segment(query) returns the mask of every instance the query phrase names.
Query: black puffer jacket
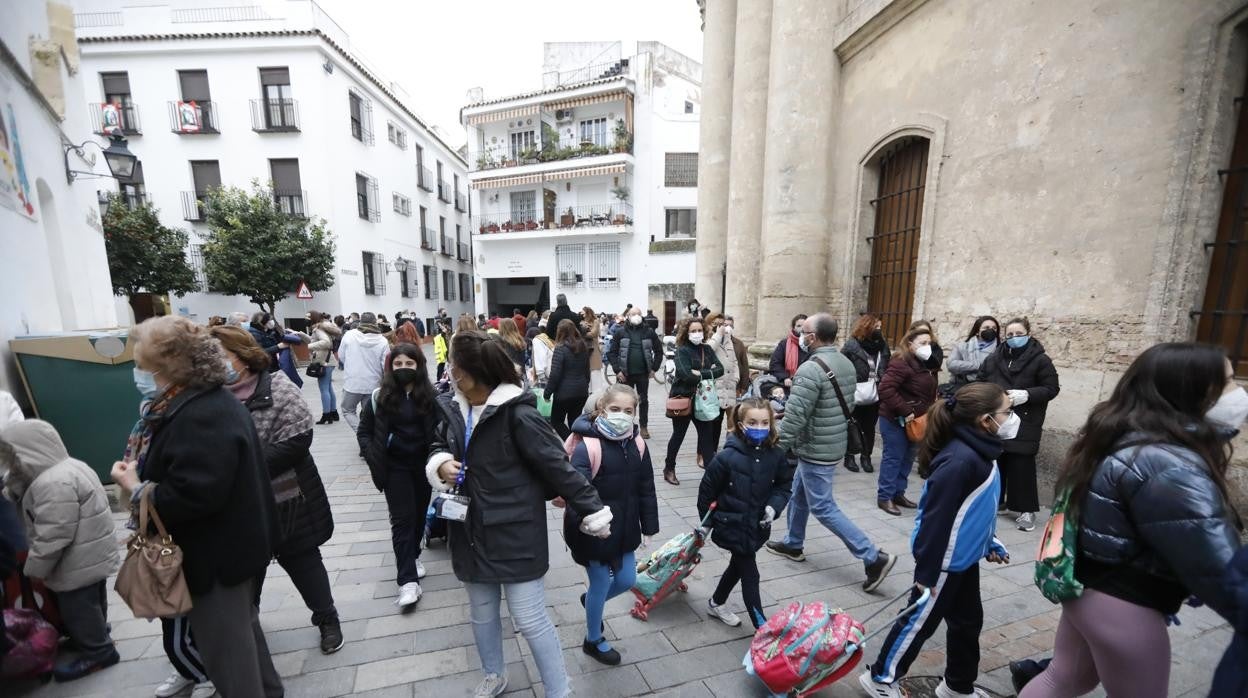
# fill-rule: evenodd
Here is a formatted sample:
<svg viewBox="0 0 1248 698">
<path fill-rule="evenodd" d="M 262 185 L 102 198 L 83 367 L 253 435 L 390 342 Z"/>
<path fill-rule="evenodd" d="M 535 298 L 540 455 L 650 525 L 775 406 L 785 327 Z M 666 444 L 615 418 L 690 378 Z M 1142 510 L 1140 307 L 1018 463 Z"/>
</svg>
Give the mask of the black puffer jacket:
<svg viewBox="0 0 1248 698">
<path fill-rule="evenodd" d="M 545 390 L 546 399 L 564 400 L 574 398 L 584 399 L 588 396 L 590 384 L 590 351 L 573 352 L 566 344 L 558 344 L 553 351 L 550 370 Z"/>
<path fill-rule="evenodd" d="M 1161 443 L 1138 445 L 1144 439 L 1133 435 L 1120 442 L 1119 449 L 1100 463 L 1078 510 L 1079 527 L 1077 576 L 1086 586 L 1168 614 L 1176 612 L 1187 595 L 1194 594 L 1219 614 L 1229 616 L 1234 606 L 1230 591 L 1223 583 L 1226 568 L 1240 544 L 1233 516 L 1201 457 L 1187 448 Z"/>
<path fill-rule="evenodd" d="M 1006 390 L 1020 389 L 1028 391 L 1028 401 L 1013 408 L 1022 421 L 1015 439 L 1003 442 L 1005 453 L 1028 454 L 1037 453 L 1049 402 L 1058 395 L 1060 388 L 1057 371 L 1040 342 L 1033 337 L 1021 350 L 1015 350 L 1002 342 L 997 351 L 985 359 L 978 374 L 980 380 L 994 383 Z"/>
<path fill-rule="evenodd" d="M 788 336 L 779 341 L 770 358 L 768 372 L 779 381 L 782 385 L 785 380 L 792 378 L 785 366 L 785 359 L 787 350 Z M 799 349 L 798 360 L 799 366 L 809 358 L 809 351 Z"/>
<path fill-rule="evenodd" d="M 790 496 L 794 468 L 787 463 L 784 451 L 777 447 L 755 446 L 742 443 L 734 434 L 729 434 L 724 447 L 707 467 L 699 487 L 697 505 L 700 518 L 704 518 L 712 502 L 718 502 L 711 521 L 713 542 L 720 547 L 734 553 L 751 554 L 760 549 L 770 536 L 770 527 L 760 526 L 766 506 L 771 506 L 776 513 L 777 521 Z"/>
<path fill-rule="evenodd" d="M 612 339 L 606 359 L 610 364 L 614 372 L 629 375 L 628 366 L 630 348 L 635 342 L 641 346 L 642 353 L 649 372 L 657 372 L 662 363 L 664 356 L 661 342 L 656 333 L 643 323 L 638 326 L 629 325 L 612 335 Z"/>
<path fill-rule="evenodd" d="M 643 535 L 655 535 L 659 529 L 653 467 L 650 453 L 640 454 L 634 438 L 621 441 L 613 441 L 602 436 L 587 416 L 580 416 L 573 426 L 573 432 L 585 439 L 597 439 L 601 447 L 600 468 L 591 482 L 603 503 L 612 509 L 611 535 L 604 540 L 579 532 L 582 517 L 573 511 L 565 509 L 563 528 L 564 537 L 574 561 L 583 566 L 592 561 L 615 565 L 624 553 L 637 550 Z M 591 467 L 586 444 L 578 445 L 571 458 L 572 466 L 587 479 L 591 478 Z"/>
<path fill-rule="evenodd" d="M 856 339 L 852 337 L 843 344 L 841 351 L 854 365 L 856 373 L 856 382 L 862 383 L 868 380 L 871 370 L 876 367 L 877 358 L 880 366 L 876 370 L 876 382 L 878 383 L 887 368 L 891 355 L 886 342 L 882 342 L 882 347 L 878 354 L 874 356 Z"/>
<path fill-rule="evenodd" d="M 534 395 L 511 383 L 496 387 L 481 410 L 474 410 L 472 433 L 465 461 L 465 426 L 469 405 L 461 395 L 444 395 L 437 399 L 441 417 L 425 474 L 436 491 L 446 490 L 435 472 L 442 463 L 452 459 L 468 465 L 462 493 L 470 499 L 465 522 L 447 521 L 448 541 L 454 574 L 460 581 L 478 583 L 518 583 L 541 578 L 549 568 L 546 516 L 546 499 L 561 496 L 572 510 L 582 517 L 601 510 L 603 505 L 592 485 L 572 468 L 561 443 L 547 420 L 538 413 Z"/>
<path fill-rule="evenodd" d="M 363 452 L 374 484 L 380 492 L 387 486 L 389 472 L 393 469 L 416 469 L 423 468 L 428 459 L 435 434 L 435 428 L 440 414 L 436 407 L 428 415 L 404 414 L 412 411 L 400 409 L 397 413 L 380 404 L 374 409 L 371 395 L 364 403 L 356 436 L 360 448 Z M 400 425 L 404 433 L 409 435 L 402 448 L 391 448 L 397 420 L 406 420 Z M 406 393 L 400 400 L 413 400 Z M 396 455 L 397 451 L 408 455 L 402 456 Z"/>
</svg>

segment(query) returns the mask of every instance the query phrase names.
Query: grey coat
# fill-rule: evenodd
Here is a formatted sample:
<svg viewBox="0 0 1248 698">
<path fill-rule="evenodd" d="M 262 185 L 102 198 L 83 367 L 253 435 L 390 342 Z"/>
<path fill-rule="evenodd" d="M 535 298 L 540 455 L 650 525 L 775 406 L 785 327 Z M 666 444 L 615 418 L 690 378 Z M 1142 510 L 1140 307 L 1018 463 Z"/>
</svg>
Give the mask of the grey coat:
<svg viewBox="0 0 1248 698">
<path fill-rule="evenodd" d="M 43 579 L 49 588 L 59 592 L 76 590 L 103 580 L 116 571 L 119 561 L 119 546 L 114 536 L 114 525 L 106 494 L 97 476 L 86 464 L 69 456 L 61 439 L 52 425 L 37 419 L 10 424 L 0 434 L 14 449 L 19 460 L 13 465 L 6 482 L 9 490 L 19 504 L 30 545 L 24 569 L 25 576 Z"/>
<path fill-rule="evenodd" d="M 822 346 L 811 353 L 809 360 L 799 365 L 785 409 L 784 419 L 780 421 L 780 446 L 790 449 L 802 460 L 818 464 L 833 465 L 844 459 L 848 446 L 847 419 L 834 390 L 823 369 L 813 360 L 818 357 L 835 373 L 849 410 L 853 411 L 856 376 L 854 365 L 832 346 Z"/>
<path fill-rule="evenodd" d="M 954 385 L 959 386 L 980 380 L 978 372 L 984 361 L 996 351 L 999 343 L 995 341 L 983 350 L 979 350 L 979 341 L 976 337 L 954 345 L 950 355 L 945 365 L 952 377 Z"/>
</svg>

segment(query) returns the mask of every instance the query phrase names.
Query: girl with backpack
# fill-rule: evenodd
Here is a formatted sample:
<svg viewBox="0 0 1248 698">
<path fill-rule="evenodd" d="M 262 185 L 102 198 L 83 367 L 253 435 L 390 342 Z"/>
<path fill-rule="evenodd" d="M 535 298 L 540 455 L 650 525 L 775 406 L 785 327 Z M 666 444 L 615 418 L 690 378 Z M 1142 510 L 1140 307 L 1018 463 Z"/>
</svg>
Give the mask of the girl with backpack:
<svg viewBox="0 0 1248 698">
<path fill-rule="evenodd" d="M 605 602 L 630 590 L 636 578 L 635 551 L 643 541 L 658 532 L 659 524 L 651 458 L 644 441 L 637 433 L 636 421 L 639 398 L 632 386 L 616 383 L 606 389 L 591 412 L 576 421 L 564 448 L 570 452 L 572 466 L 594 485 L 600 499 L 614 513 L 610 536 L 604 539 L 580 533 L 581 516 L 567 508 L 564 517 L 564 536 L 574 561 L 586 568 L 588 591 L 580 597 L 586 613 L 586 635 L 582 648 L 584 653 L 603 664 L 616 665 L 622 660 L 619 652 L 611 647 L 601 632 Z"/>
<path fill-rule="evenodd" d="M 930 472 L 919 501 L 911 546 L 915 560 L 914 587 L 909 604 L 919 603 L 924 589 L 931 591 L 927 601 L 896 621 L 881 645 L 877 660 L 858 679 L 866 694 L 876 698 L 902 698 L 897 682 L 904 676 L 926 642 L 943 620 L 947 627 L 946 668 L 944 678 L 934 693 L 939 698 L 985 695 L 974 688 L 979 662 L 979 635 L 984 620 L 979 578 L 979 560 L 1008 563 L 1008 552 L 995 537 L 996 505 L 1001 485 L 996 459 L 1003 453 L 1002 443 L 1016 436 L 1020 422 L 1005 391 L 992 383 L 973 383 L 935 404 L 928 412 L 928 423 L 918 456 L 920 472 Z"/>
<path fill-rule="evenodd" d="M 714 502 L 715 510 L 712 520 L 712 542 L 731 554 L 729 564 L 708 603 L 708 614 L 733 627 L 740 625 L 740 618 L 723 606 L 735 586 L 740 582 L 747 613 L 756 630 L 765 623 L 759 587 L 760 578 L 755 555 L 768 539 L 771 524 L 785 507 L 791 493 L 793 469 L 787 462 L 784 451 L 778 446 L 779 432 L 770 406 L 766 400 L 751 397 L 737 405 L 733 417 L 733 428 L 724 447 L 709 463 L 699 486 L 697 506 L 700 517 L 704 518 Z"/>
</svg>

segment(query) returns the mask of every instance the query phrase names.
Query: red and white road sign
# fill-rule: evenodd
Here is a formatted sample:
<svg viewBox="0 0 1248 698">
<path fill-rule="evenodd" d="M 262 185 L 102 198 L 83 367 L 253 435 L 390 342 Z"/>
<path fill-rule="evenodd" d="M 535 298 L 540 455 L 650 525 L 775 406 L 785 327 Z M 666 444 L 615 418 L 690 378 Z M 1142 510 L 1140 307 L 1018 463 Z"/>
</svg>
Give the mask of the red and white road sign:
<svg viewBox="0 0 1248 698">
<path fill-rule="evenodd" d="M 313 295 L 306 283 L 301 281 L 296 292 L 296 297 L 301 300 L 312 300 Z"/>
</svg>

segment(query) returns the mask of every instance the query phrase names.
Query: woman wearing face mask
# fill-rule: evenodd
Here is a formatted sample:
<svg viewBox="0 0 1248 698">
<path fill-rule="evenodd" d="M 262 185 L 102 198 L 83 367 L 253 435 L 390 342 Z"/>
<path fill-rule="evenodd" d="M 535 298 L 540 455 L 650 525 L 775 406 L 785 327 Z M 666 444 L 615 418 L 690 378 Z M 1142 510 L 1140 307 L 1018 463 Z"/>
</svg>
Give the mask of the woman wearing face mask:
<svg viewBox="0 0 1248 698">
<path fill-rule="evenodd" d="M 259 346 L 270 358 L 270 372 L 278 370 L 278 354 L 288 347 L 283 341 L 283 334 L 270 314 L 266 312 L 256 312 L 252 316 L 247 330 Z"/>
<path fill-rule="evenodd" d="M 899 507 L 916 508 L 916 504 L 904 495 L 915 457 L 917 444 L 908 440 L 904 425 L 925 414 L 936 399 L 936 379 L 925 363 L 932 357 L 931 334 L 927 329 L 919 328 L 909 331 L 894 353 L 879 384 L 880 416 L 878 422 L 883 448 L 877 490 L 877 503 L 880 509 L 894 516 L 900 515 Z"/>
<path fill-rule="evenodd" d="M 651 456 L 637 433 L 636 416 L 639 399 L 633 387 L 617 383 L 607 388 L 590 413 L 579 418 L 573 426 L 573 433 L 578 442 L 571 456 L 571 465 L 593 485 L 603 503 L 614 513 L 611 535 L 604 539 L 580 533 L 581 517 L 571 510 L 564 512 L 563 534 L 574 561 L 587 569 L 588 589 L 580 600 L 586 611 L 586 634 L 582 647 L 583 652 L 602 664 L 615 665 L 621 661 L 620 653 L 609 645 L 602 634 L 603 609 L 607 601 L 630 590 L 635 580 L 635 552 L 642 542 L 658 532 L 659 526 Z"/>
<path fill-rule="evenodd" d="M 1239 609 L 1223 574 L 1239 545 L 1239 521 L 1229 498 L 1227 479 L 1231 437 L 1248 416 L 1248 395 L 1234 383 L 1232 366 L 1220 348 L 1192 343 L 1167 343 L 1148 348 L 1126 370 L 1109 399 L 1095 406 L 1059 469 L 1057 492 L 1070 492 L 1067 524 L 1077 521 L 1075 577 L 1084 587 L 1080 596 L 1063 602 L 1053 660 L 1045 671 L 1026 685 L 1019 698 L 1061 698 L 1086 694 L 1102 683 L 1108 696 L 1162 698 L 1168 694 L 1171 654 L 1166 617 L 1179 611 L 1184 600 L 1193 595 L 1225 618 L 1234 618 Z"/>
<path fill-rule="evenodd" d="M 1000 507 L 1001 512 L 1017 512 L 1016 525 L 1020 530 L 1030 531 L 1035 529 L 1035 515 L 1039 510 L 1036 474 L 1036 460 L 1048 403 L 1058 395 L 1060 388 L 1057 371 L 1040 342 L 1032 336 L 1028 318 L 1014 318 L 1005 325 L 1005 343 L 982 364 L 979 374 L 981 380 L 992 382 L 1007 390 L 1015 411 L 1022 420 L 1019 435 L 1005 446 L 1005 452 L 999 462 L 1003 484 L 1003 496 Z"/>
<path fill-rule="evenodd" d="M 452 341 L 449 370 L 456 393 L 437 398 L 441 419 L 425 474 L 438 493 L 434 506 L 447 521 L 449 549 L 454 573 L 468 591 L 472 632 L 485 676 L 473 695 L 486 698 L 502 694 L 507 684 L 499 603 L 504 590 L 512 624 L 527 641 L 548 698 L 562 698 L 571 693 L 559 638 L 547 612 L 543 580 L 549 566 L 545 500 L 559 495 L 581 520 L 578 531 L 602 538 L 610 536 L 612 511 L 603 505 L 592 485 L 571 467 L 559 439 L 538 412 L 533 394 L 520 388 L 520 378 L 502 346 L 483 332 L 457 334 Z"/>
<path fill-rule="evenodd" d="M 938 374 L 944 361 L 945 356 L 942 348 L 938 341 L 930 322 L 923 320 L 918 320 L 913 322 L 909 329 L 910 331 L 917 330 L 922 330 L 927 332 L 931 338 L 931 353 L 929 357 L 923 361 L 923 365 L 935 376 Z"/>
<path fill-rule="evenodd" d="M 879 413 L 878 385 L 889 363 L 889 353 L 887 343 L 882 333 L 882 320 L 869 313 L 861 316 L 854 326 L 850 337 L 843 346 L 841 351 L 855 366 L 857 384 L 874 383 L 876 392 L 875 400 L 864 400 L 856 396 L 853 416 L 860 429 L 863 441 L 860 462 L 855 462 L 855 454 L 847 454 L 843 466 L 852 472 L 874 472 L 872 457 L 874 449 L 877 421 Z"/>
<path fill-rule="evenodd" d="M 985 360 L 996 351 L 999 344 L 999 322 L 993 316 L 981 316 L 976 319 L 965 341 L 953 347 L 947 364 L 947 368 L 952 377 L 952 381 L 955 388 L 980 380 L 978 373 Z"/>
<path fill-rule="evenodd" d="M 680 325 L 676 338 L 675 374 L 668 396 L 693 398 L 700 382 L 709 379 L 720 379 L 724 374 L 724 369 L 714 351 L 704 343 L 706 325 L 701 320 L 689 318 Z M 675 473 L 676 458 L 691 422 L 694 426 L 697 434 L 697 451 L 702 463 L 710 463 L 716 452 L 716 444 L 713 438 L 713 420 L 699 420 L 691 413 L 685 416 L 671 417 L 673 432 L 668 444 L 663 477 L 667 483 L 674 485 L 681 484 Z"/>
<path fill-rule="evenodd" d="M 724 375 L 716 381 L 716 390 L 721 408 L 721 418 L 714 421 L 712 429 L 713 443 L 718 448 L 725 418 L 729 421 L 728 428 L 730 433 L 735 427 L 731 420 L 739 397 L 750 387 L 748 353 L 744 343 L 733 335 L 735 320 L 730 316 L 724 316 L 716 313 L 708 316 L 707 322 L 713 331 L 708 343 L 724 368 Z"/>
<path fill-rule="evenodd" d="M 779 382 L 783 385 L 787 394 L 792 386 L 792 377 L 796 374 L 797 368 L 809 358 L 809 353 L 803 341 L 802 324 L 809 317 L 805 314 L 799 314 L 794 316 L 789 324 L 790 330 L 787 336 L 778 343 L 771 357 L 768 372 Z"/>
<path fill-rule="evenodd" d="M 360 449 L 364 454 L 375 486 L 384 493 L 390 517 L 392 542 L 397 570 L 398 597 L 395 603 L 405 612 L 412 610 L 423 594 L 418 580 L 425 576 L 425 569 L 420 560 L 420 545 L 432 489 L 422 469 L 429 455 L 438 418 L 433 387 L 427 377 L 427 366 L 423 351 L 415 344 L 401 343 L 392 350 L 387 360 L 380 386 L 364 404 L 357 435 Z"/>
<path fill-rule="evenodd" d="M 559 325 L 544 394 L 545 399 L 552 402 L 551 423 L 561 439 L 565 439 L 570 435 L 572 425 L 581 413 L 590 390 L 590 351 L 585 341 L 571 320 L 562 320 Z"/>
</svg>

